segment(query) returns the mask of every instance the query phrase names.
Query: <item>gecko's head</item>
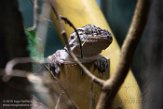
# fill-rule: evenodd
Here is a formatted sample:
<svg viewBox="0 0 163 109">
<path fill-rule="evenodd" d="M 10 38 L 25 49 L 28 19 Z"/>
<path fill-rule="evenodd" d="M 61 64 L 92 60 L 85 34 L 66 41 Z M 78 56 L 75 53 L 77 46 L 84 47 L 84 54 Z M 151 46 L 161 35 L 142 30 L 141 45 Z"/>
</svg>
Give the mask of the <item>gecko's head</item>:
<svg viewBox="0 0 163 109">
<path fill-rule="evenodd" d="M 97 55 L 103 50 L 107 48 L 111 43 L 112 41 L 112 37 L 111 33 L 107 30 L 99 28 L 94 25 L 89 24 L 85 26 L 77 29 L 81 42 L 82 46 L 83 52 L 84 57 L 89 57 Z M 70 35 L 69 44 L 70 46 L 72 51 L 78 56 L 80 56 L 80 47 L 79 42 L 77 36 L 78 35 L 74 32 Z"/>
</svg>

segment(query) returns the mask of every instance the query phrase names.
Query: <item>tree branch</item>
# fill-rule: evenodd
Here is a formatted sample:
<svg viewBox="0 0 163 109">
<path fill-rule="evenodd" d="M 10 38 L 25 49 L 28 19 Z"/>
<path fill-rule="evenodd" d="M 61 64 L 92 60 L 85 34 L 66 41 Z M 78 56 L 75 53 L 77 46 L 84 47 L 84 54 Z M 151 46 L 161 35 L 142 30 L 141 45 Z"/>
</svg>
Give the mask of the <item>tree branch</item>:
<svg viewBox="0 0 163 109">
<path fill-rule="evenodd" d="M 148 11 L 149 6 L 148 1 L 149 0 L 138 0 L 137 3 L 134 15 L 128 33 L 124 42 L 121 49 L 121 53 L 120 57 L 121 57 L 119 62 L 117 66 L 117 69 L 111 78 L 104 83 L 103 89 L 96 107 L 96 109 L 108 109 L 108 106 L 110 109 L 114 98 L 118 91 L 125 79 L 128 73 L 129 68 L 132 61 L 132 60 L 136 47 L 137 46 L 140 39 L 146 23 Z"/>
</svg>

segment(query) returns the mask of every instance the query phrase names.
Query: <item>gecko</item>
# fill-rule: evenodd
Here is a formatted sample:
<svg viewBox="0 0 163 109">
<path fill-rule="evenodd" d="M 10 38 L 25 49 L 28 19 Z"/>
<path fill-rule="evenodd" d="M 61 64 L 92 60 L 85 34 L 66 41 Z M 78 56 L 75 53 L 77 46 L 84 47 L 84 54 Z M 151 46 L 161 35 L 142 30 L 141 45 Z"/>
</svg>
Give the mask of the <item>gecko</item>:
<svg viewBox="0 0 163 109">
<path fill-rule="evenodd" d="M 78 40 L 76 32 L 72 32 L 70 35 L 70 37 L 68 40 L 69 45 L 72 52 L 77 56 L 81 63 L 87 63 L 94 62 L 94 66 L 98 69 L 99 72 L 108 72 L 109 67 L 108 63 L 108 59 L 107 59 L 99 54 L 111 44 L 113 39 L 111 34 L 108 30 L 104 29 L 102 29 L 92 24 L 88 24 L 80 28 L 77 28 L 77 31 L 79 35 L 79 37 L 81 41 L 82 51 L 83 56 L 81 59 L 81 53 L 79 40 Z M 66 47 L 64 47 L 64 49 L 57 50 L 55 53 L 49 56 L 48 55 L 48 60 L 51 71 L 56 75 L 57 74 L 61 71 L 60 70 L 59 66 L 62 64 L 75 64 L 75 62 L 69 54 Z"/>
</svg>

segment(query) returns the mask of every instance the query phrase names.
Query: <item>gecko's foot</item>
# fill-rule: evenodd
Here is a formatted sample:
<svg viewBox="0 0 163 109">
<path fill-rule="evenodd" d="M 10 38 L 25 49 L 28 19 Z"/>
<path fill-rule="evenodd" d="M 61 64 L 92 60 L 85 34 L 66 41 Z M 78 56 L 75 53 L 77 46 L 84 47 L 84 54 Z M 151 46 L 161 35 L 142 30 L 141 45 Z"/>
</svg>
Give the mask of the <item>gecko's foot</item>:
<svg viewBox="0 0 163 109">
<path fill-rule="evenodd" d="M 50 70 L 52 71 L 55 76 L 56 76 L 60 73 L 60 69 L 59 64 L 61 63 L 58 62 L 59 58 L 58 60 L 60 53 L 59 55 L 60 51 L 59 49 L 58 52 L 55 53 L 49 56 L 48 55 L 47 62 L 48 60 Z"/>
<path fill-rule="evenodd" d="M 53 64 L 49 64 L 50 69 L 53 73 L 55 76 L 59 74 L 60 73 L 60 69 L 58 65 L 54 63 Z"/>
<path fill-rule="evenodd" d="M 108 74 L 109 74 L 110 68 L 110 64 L 109 66 L 110 60 L 104 57 L 102 57 L 98 58 L 95 62 L 94 65 L 98 70 L 99 72 L 104 73 L 104 72 Z"/>
</svg>

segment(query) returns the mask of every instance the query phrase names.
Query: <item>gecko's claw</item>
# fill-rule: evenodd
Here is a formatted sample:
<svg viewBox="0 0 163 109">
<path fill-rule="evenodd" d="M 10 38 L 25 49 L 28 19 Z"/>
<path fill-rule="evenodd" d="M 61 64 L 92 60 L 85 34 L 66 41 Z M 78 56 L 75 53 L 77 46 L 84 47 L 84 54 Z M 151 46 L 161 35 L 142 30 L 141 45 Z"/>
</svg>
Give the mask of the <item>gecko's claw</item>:
<svg viewBox="0 0 163 109">
<path fill-rule="evenodd" d="M 52 71 L 55 76 L 57 76 L 60 72 L 59 62 L 57 62 L 57 59 L 58 55 L 61 55 L 57 52 L 52 55 L 48 56 L 47 61 L 48 61 L 50 70 Z"/>
<path fill-rule="evenodd" d="M 52 55 L 48 57 L 49 67 L 51 71 L 52 71 L 55 76 L 59 74 L 60 70 L 59 66 L 56 61 L 56 56 L 54 55 L 56 54 Z"/>
<path fill-rule="evenodd" d="M 58 65 L 55 63 L 51 64 L 49 64 L 50 69 L 53 73 L 55 76 L 59 74 L 60 73 L 60 69 Z"/>
<path fill-rule="evenodd" d="M 104 57 L 102 57 L 98 58 L 95 62 L 94 65 L 98 70 L 98 71 L 102 73 L 105 72 L 106 72 L 108 75 L 110 70 L 109 67 L 110 67 L 109 64 L 110 63 L 109 60 Z"/>
</svg>

